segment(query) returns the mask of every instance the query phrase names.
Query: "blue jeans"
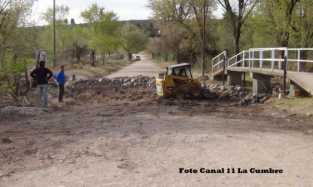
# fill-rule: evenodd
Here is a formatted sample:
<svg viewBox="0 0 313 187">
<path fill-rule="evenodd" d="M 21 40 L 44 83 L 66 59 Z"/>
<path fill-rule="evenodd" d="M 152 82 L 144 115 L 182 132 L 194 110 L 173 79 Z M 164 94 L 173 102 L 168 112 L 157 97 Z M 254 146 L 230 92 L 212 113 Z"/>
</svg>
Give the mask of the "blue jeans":
<svg viewBox="0 0 313 187">
<path fill-rule="evenodd" d="M 44 107 L 48 107 L 48 84 L 44 84 L 42 85 L 38 85 L 39 89 L 39 93 L 41 102 L 41 106 Z"/>
</svg>

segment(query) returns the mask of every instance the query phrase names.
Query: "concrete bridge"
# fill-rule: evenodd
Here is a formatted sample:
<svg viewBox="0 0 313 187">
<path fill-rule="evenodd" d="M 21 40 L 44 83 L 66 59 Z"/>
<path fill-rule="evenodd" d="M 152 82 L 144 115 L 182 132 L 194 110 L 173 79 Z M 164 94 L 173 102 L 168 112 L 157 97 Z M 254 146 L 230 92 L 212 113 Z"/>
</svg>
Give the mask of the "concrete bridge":
<svg viewBox="0 0 313 187">
<path fill-rule="evenodd" d="M 255 48 L 243 51 L 235 56 L 228 58 L 226 50 L 212 59 L 212 75 L 213 79 L 227 79 L 227 83 L 230 85 L 242 85 L 247 73 L 252 77 L 253 93 L 255 95 L 266 93 L 271 93 L 272 91 L 271 79 L 274 77 L 282 77 L 284 81 L 283 85 L 284 85 L 283 89 L 287 90 L 287 85 L 289 85 L 290 95 L 298 95 L 294 92 L 300 92 L 313 95 L 313 48 L 288 48 L 283 47 L 279 48 Z"/>
</svg>

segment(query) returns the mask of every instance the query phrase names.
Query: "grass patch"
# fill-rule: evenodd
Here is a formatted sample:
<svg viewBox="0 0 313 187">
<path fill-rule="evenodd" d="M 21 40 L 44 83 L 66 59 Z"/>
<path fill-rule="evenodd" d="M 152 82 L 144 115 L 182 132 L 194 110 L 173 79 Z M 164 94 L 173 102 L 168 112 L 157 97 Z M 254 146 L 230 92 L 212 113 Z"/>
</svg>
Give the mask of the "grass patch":
<svg viewBox="0 0 313 187">
<path fill-rule="evenodd" d="M 313 115 L 313 98 L 286 98 L 282 99 L 273 99 L 272 102 L 272 106 L 277 109 L 281 110 L 286 111 L 289 113 L 296 114 L 311 116 Z"/>
</svg>

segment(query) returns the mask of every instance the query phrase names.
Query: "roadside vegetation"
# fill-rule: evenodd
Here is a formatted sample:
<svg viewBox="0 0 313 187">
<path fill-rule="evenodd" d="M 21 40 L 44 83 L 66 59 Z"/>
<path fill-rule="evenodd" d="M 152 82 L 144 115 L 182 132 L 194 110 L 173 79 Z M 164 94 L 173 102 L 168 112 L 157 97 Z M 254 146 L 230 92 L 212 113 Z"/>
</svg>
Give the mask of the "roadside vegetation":
<svg viewBox="0 0 313 187">
<path fill-rule="evenodd" d="M 77 24 L 75 19 L 65 19 L 69 16 L 70 7 L 61 5 L 56 7 L 56 63 L 53 65 L 53 8 L 48 8 L 41 18 L 46 24 L 43 26 L 39 26 L 35 23 L 30 22 L 29 18 L 34 1 L 32 0 L 0 0 L 0 96 L 18 101 L 22 96 L 26 96 L 30 89 L 30 84 L 29 71 L 35 67 L 36 63 L 36 51 L 41 50 L 47 54 L 48 66 L 52 69 L 56 69 L 61 65 L 66 65 L 68 71 L 82 72 L 86 69 L 97 69 L 105 75 L 122 67 L 127 65 L 129 61 L 133 61 L 133 54 L 144 50 L 151 34 L 148 29 L 143 28 L 140 24 L 129 22 L 122 22 L 118 20 L 118 15 L 96 4 L 93 4 L 80 14 L 85 23 L 81 24 Z M 78 71 L 76 67 L 84 67 Z"/>
<path fill-rule="evenodd" d="M 307 0 L 202 0 L 178 0 L 174 1 L 162 0 L 150 0 L 150 6 L 153 11 L 153 17 L 154 21 L 160 30 L 157 37 L 150 39 L 148 49 L 152 54 L 156 61 L 162 64 L 186 62 L 190 62 L 194 64 L 194 75 L 198 77 L 209 74 L 211 70 L 211 59 L 222 51 L 226 50 L 229 56 L 234 55 L 243 50 L 251 48 L 279 47 L 300 48 L 310 48 L 313 44 L 313 1 Z M 301 98 L 293 99 L 272 99 L 272 104 L 276 110 L 282 110 L 294 113 L 308 115 L 312 115 L 312 98 Z M 303 57 L 311 58 L 311 54 L 305 51 L 300 55 Z M 313 71 L 312 67 L 308 63 L 305 67 L 308 72 Z M 246 76 L 246 86 L 251 84 L 251 80 Z M 219 10 L 220 15 L 215 14 L 217 9 Z"/>
<path fill-rule="evenodd" d="M 211 58 L 226 49 L 230 56 L 244 49 L 264 47 L 310 47 L 313 43 L 313 1 L 307 0 L 212 0 L 178 0 L 174 1 L 162 0 L 150 0 L 150 6 L 153 11 L 153 19 L 160 29 L 159 36 L 150 40 L 149 50 L 155 58 L 160 58 L 165 61 L 190 61 L 197 64 L 201 67 L 203 61 L 205 64 L 205 71 L 209 70 Z M 218 17 L 215 12 L 218 8 L 221 14 Z"/>
<path fill-rule="evenodd" d="M 289 114 L 303 116 L 313 118 L 313 99 L 311 98 L 290 98 L 288 99 L 273 99 L 271 102 L 271 103 L 275 110 L 276 109 L 277 109 L 281 111 L 285 111 L 289 113 Z"/>
</svg>

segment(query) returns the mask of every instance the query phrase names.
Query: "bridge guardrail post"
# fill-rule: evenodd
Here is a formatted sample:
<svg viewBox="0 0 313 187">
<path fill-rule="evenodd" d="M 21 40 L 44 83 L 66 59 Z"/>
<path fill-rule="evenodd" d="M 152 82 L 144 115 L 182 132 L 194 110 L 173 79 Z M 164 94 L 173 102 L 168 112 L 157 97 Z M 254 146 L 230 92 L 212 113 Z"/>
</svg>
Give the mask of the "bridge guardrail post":
<svg viewBox="0 0 313 187">
<path fill-rule="evenodd" d="M 299 48 L 297 51 L 297 71 L 300 72 L 300 65 L 301 61 L 300 63 L 301 59 L 301 52 Z"/>
<path fill-rule="evenodd" d="M 279 70 L 282 70 L 283 66 L 282 68 L 282 63 L 281 59 L 284 59 L 285 53 L 284 51 L 281 51 L 281 57 L 278 63 L 278 66 Z"/>
<path fill-rule="evenodd" d="M 225 85 L 226 79 L 227 67 L 229 66 L 228 55 L 228 51 L 229 50 L 225 49 L 224 60 L 224 64 L 223 69 L 224 67 L 223 72 L 223 87 Z"/>
<path fill-rule="evenodd" d="M 223 64 L 223 75 L 222 73 L 223 79 L 223 87 L 225 85 L 225 81 L 226 67 L 226 56 L 222 57 L 224 58 L 223 61 L 224 61 Z"/>
<path fill-rule="evenodd" d="M 275 64 L 275 51 L 273 48 L 271 51 L 271 57 L 272 59 L 271 64 L 271 68 L 273 71 Z"/>
<path fill-rule="evenodd" d="M 251 51 L 250 48 L 248 52 L 249 52 L 248 56 L 249 55 L 248 59 L 249 58 L 248 62 L 249 64 L 249 68 L 251 68 Z"/>
<path fill-rule="evenodd" d="M 242 67 L 245 67 L 245 51 L 243 51 L 242 63 Z"/>
<path fill-rule="evenodd" d="M 252 51 L 252 62 L 251 67 L 254 68 L 254 51 Z"/>
<path fill-rule="evenodd" d="M 261 49 L 259 52 L 260 64 L 260 68 L 263 68 L 263 52 Z"/>
<path fill-rule="evenodd" d="M 286 69 L 288 72 L 288 64 L 289 66 L 288 59 L 289 53 L 288 52 L 288 48 L 286 48 L 285 51 L 285 58 L 287 58 L 283 60 L 286 62 Z"/>
</svg>

